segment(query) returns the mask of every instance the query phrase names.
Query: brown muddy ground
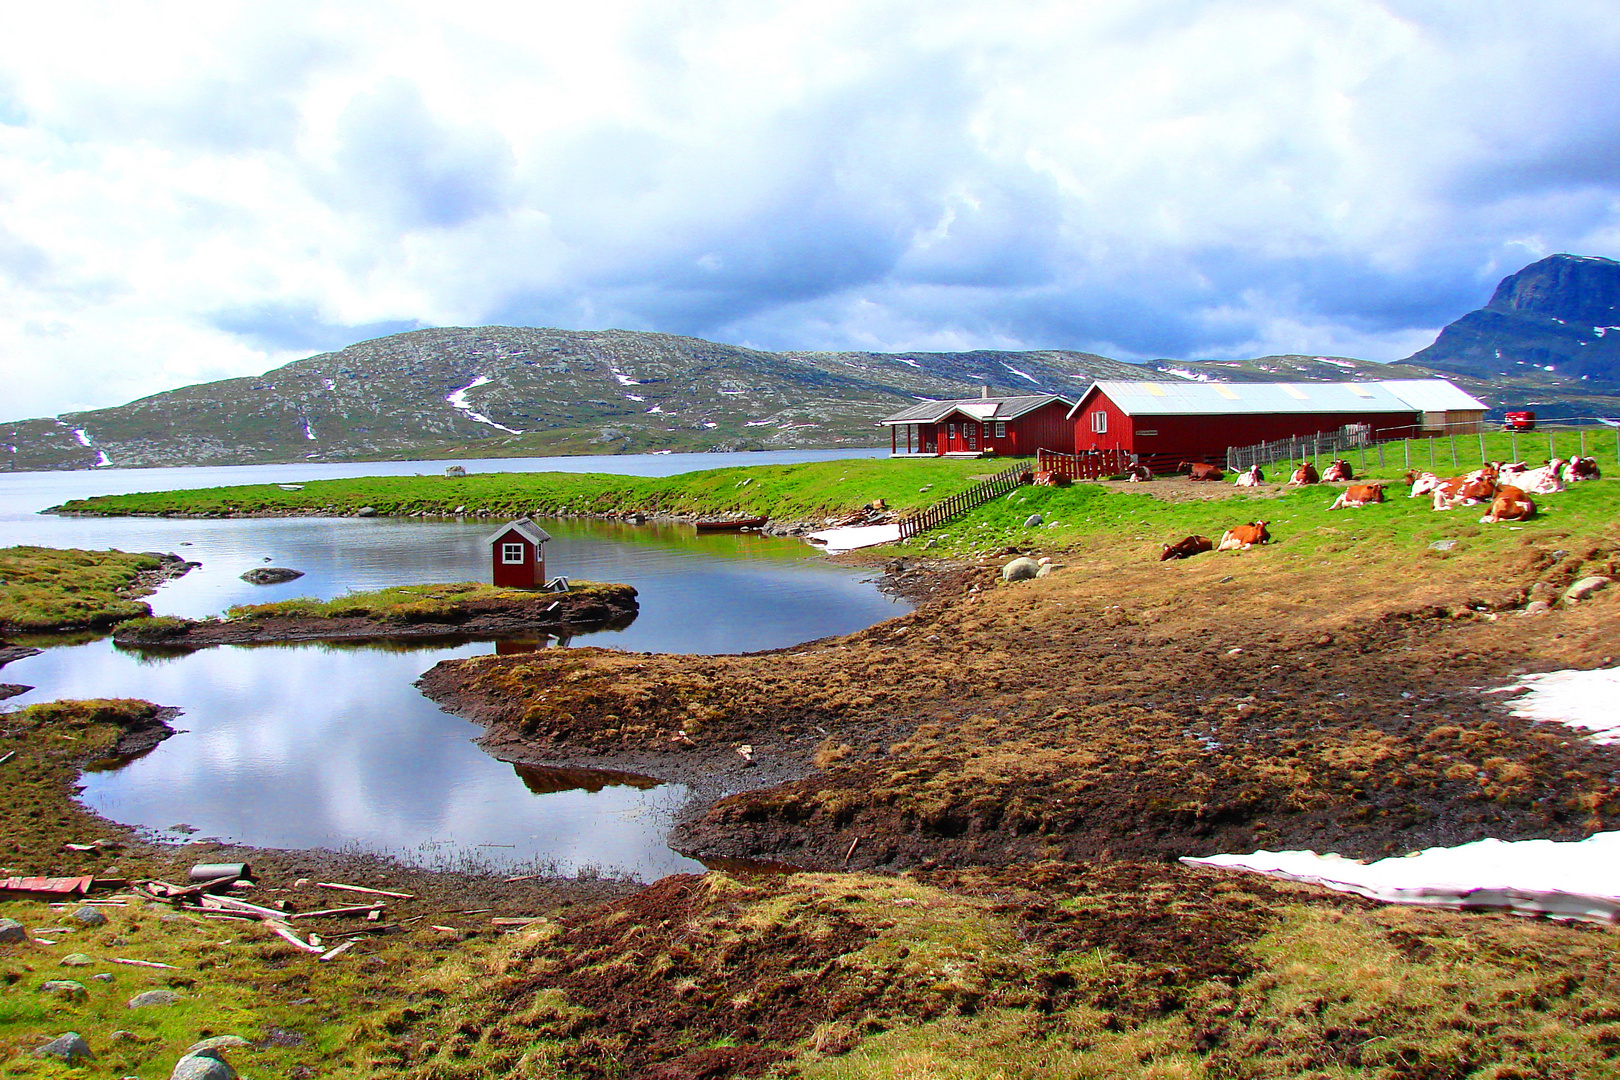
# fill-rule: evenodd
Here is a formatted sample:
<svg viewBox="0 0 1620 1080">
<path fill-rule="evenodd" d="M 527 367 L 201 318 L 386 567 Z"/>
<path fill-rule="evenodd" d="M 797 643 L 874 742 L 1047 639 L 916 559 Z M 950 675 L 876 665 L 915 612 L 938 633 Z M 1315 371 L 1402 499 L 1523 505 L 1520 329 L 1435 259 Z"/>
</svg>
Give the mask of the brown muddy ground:
<svg viewBox="0 0 1620 1080">
<path fill-rule="evenodd" d="M 630 769 L 693 784 L 719 801 L 695 807 L 674 835 L 674 847 L 695 856 L 767 859 L 816 868 L 885 868 L 1107 858 L 1163 860 L 1235 850 L 1302 847 L 1365 858 L 1486 837 L 1577 839 L 1620 822 L 1620 753 L 1508 715 L 1506 697 L 1481 693 L 1527 671 L 1610 663 L 1620 641 L 1620 589 L 1542 618 L 1516 614 L 1536 582 L 1564 585 L 1577 574 L 1615 573 L 1614 551 L 1602 546 L 1563 556 L 1528 545 L 1481 585 L 1476 569 L 1433 559 L 1413 574 L 1331 576 L 1258 551 L 1183 563 L 1128 564 L 1079 552 L 1052 578 L 1001 587 L 989 566 L 955 569 L 933 584 L 938 597 L 912 614 L 845 638 L 750 656 L 676 657 L 588 649 L 445 662 L 420 684 L 439 703 L 488 727 L 490 749 L 508 759 Z"/>
</svg>

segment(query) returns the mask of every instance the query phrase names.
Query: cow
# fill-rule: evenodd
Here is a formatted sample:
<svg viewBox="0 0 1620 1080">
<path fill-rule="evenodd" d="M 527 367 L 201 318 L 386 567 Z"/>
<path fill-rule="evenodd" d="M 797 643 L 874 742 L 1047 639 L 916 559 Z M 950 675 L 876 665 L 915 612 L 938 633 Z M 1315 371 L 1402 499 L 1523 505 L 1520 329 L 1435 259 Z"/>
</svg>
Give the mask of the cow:
<svg viewBox="0 0 1620 1080">
<path fill-rule="evenodd" d="M 1153 480 L 1153 473 L 1147 465 L 1137 462 L 1128 466 L 1126 470 L 1126 481 L 1131 482 L 1144 482 Z"/>
<path fill-rule="evenodd" d="M 1325 482 L 1349 482 L 1354 478 L 1352 468 L 1346 459 L 1335 459 L 1321 475 Z"/>
<path fill-rule="evenodd" d="M 1562 478 L 1565 483 L 1574 483 L 1589 480 L 1596 480 L 1602 478 L 1596 459 L 1592 457 L 1577 457 L 1570 460 L 1564 470 Z"/>
<path fill-rule="evenodd" d="M 1049 471 L 1038 471 L 1034 473 L 1033 484 L 1037 486 L 1066 487 L 1072 483 L 1072 479 L 1064 473 Z"/>
<path fill-rule="evenodd" d="M 1411 484 L 1410 497 L 1415 498 L 1435 491 L 1443 481 L 1435 474 L 1431 472 L 1416 473 L 1410 470 L 1407 475 Z"/>
<path fill-rule="evenodd" d="M 1555 459 L 1544 466 L 1514 474 L 1509 474 L 1503 480 L 1511 480 L 1513 486 L 1533 494 L 1553 494 L 1565 489 L 1559 473 L 1565 468 L 1565 463 Z"/>
<path fill-rule="evenodd" d="M 1534 516 L 1536 506 L 1523 489 L 1513 486 L 1502 486 L 1496 493 L 1489 513 L 1480 519 L 1481 523 L 1497 523 L 1503 521 L 1522 521 Z"/>
<path fill-rule="evenodd" d="M 1177 472 L 1187 470 L 1191 481 L 1213 481 L 1218 482 L 1224 480 L 1224 474 L 1220 468 L 1214 465 L 1199 463 L 1191 463 L 1183 461 L 1177 467 Z"/>
<path fill-rule="evenodd" d="M 1300 465 L 1294 472 L 1288 484 L 1292 486 L 1301 486 L 1315 484 L 1320 482 L 1320 477 L 1313 463 L 1308 461 Z"/>
<path fill-rule="evenodd" d="M 1190 535 L 1173 545 L 1169 544 L 1162 545 L 1160 561 L 1188 558 L 1195 554 L 1211 551 L 1214 545 L 1208 537 L 1195 535 Z"/>
<path fill-rule="evenodd" d="M 1433 491 L 1433 509 L 1437 511 L 1448 510 L 1460 505 L 1472 505 L 1494 499 L 1497 487 L 1495 481 L 1476 474 L 1465 477 L 1455 477 L 1440 481 Z"/>
<path fill-rule="evenodd" d="M 1380 483 L 1368 485 L 1349 485 L 1327 509 L 1332 510 L 1343 508 L 1360 508 L 1370 503 L 1385 502 L 1384 485 Z"/>
<path fill-rule="evenodd" d="M 1255 464 L 1240 474 L 1234 482 L 1235 486 L 1245 486 L 1256 487 L 1261 485 L 1264 481 L 1261 465 Z"/>
<path fill-rule="evenodd" d="M 1253 545 L 1267 543 L 1270 538 L 1266 528 L 1267 522 L 1261 521 L 1235 526 L 1225 531 L 1217 548 L 1218 551 L 1245 550 Z"/>
</svg>

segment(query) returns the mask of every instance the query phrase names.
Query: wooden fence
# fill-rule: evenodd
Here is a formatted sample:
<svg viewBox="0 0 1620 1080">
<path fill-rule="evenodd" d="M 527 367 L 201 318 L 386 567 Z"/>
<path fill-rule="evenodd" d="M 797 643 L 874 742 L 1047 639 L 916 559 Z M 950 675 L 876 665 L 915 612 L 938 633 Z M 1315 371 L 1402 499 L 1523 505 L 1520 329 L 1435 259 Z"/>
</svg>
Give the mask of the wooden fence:
<svg viewBox="0 0 1620 1080">
<path fill-rule="evenodd" d="M 1374 441 L 1370 429 L 1364 425 L 1352 425 L 1341 429 L 1294 437 L 1241 447 L 1229 447 L 1226 456 L 1226 466 L 1229 471 L 1242 472 L 1255 465 L 1269 465 L 1279 461 L 1315 460 L 1325 455 L 1331 457 L 1346 457 L 1353 450 L 1362 450 L 1365 465 L 1365 449 Z"/>
<path fill-rule="evenodd" d="M 1029 483 L 1034 479 L 1026 466 L 1015 466 L 983 481 L 964 491 L 905 517 L 899 522 L 900 538 L 905 539 L 949 521 L 993 499 L 1011 492 L 1021 485 Z"/>
<path fill-rule="evenodd" d="M 1048 472 L 1064 476 L 1072 480 L 1096 480 L 1106 477 L 1123 474 L 1133 461 L 1132 454 L 1116 448 L 1087 451 L 1073 455 L 1054 452 L 1042 449 L 1037 452 L 1037 469 L 1042 472 Z"/>
</svg>

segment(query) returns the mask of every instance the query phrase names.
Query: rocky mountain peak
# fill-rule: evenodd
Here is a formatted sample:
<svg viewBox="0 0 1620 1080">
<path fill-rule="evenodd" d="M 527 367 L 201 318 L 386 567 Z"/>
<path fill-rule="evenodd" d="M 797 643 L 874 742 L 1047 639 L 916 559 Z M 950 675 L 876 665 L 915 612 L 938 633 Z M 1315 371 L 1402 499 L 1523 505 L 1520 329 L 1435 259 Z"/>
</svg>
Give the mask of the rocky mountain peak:
<svg viewBox="0 0 1620 1080">
<path fill-rule="evenodd" d="M 1486 307 L 1490 309 L 1540 315 L 1581 325 L 1609 327 L 1620 323 L 1620 263 L 1606 258 L 1557 254 L 1535 262 L 1502 280 Z"/>
</svg>

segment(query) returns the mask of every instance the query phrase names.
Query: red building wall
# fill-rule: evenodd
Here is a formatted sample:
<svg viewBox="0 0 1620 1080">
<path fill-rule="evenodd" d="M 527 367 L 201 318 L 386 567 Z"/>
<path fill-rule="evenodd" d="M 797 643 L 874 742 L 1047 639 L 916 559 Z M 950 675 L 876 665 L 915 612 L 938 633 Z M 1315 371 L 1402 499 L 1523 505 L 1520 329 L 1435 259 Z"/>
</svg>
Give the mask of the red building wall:
<svg viewBox="0 0 1620 1080">
<path fill-rule="evenodd" d="M 493 584 L 498 587 L 529 588 L 544 584 L 545 576 L 543 545 L 539 550 L 515 530 L 508 530 L 492 542 L 491 549 Z M 524 562 L 507 564 L 502 561 L 503 546 L 508 543 L 522 544 L 524 555 Z"/>
</svg>

